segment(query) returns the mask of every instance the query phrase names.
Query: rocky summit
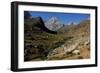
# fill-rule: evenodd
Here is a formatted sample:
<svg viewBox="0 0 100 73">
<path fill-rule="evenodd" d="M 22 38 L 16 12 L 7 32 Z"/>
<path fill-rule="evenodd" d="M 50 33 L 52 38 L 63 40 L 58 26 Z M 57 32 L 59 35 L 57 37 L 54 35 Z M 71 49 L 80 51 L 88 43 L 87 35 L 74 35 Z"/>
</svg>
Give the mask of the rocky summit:
<svg viewBox="0 0 100 73">
<path fill-rule="evenodd" d="M 45 27 L 52 31 L 56 31 L 62 27 L 63 26 L 61 22 L 59 21 L 57 17 L 52 17 L 52 18 L 45 22 Z"/>
</svg>

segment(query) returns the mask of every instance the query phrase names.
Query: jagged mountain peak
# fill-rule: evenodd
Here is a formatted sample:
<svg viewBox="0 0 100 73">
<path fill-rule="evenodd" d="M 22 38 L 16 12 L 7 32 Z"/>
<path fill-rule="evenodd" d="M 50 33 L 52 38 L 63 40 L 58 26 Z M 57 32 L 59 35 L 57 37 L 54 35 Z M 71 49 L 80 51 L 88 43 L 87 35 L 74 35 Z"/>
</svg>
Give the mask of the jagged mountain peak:
<svg viewBox="0 0 100 73">
<path fill-rule="evenodd" d="M 52 17 L 48 20 L 57 21 L 58 21 L 58 18 L 54 16 Z"/>
<path fill-rule="evenodd" d="M 49 30 L 53 31 L 56 31 L 62 27 L 63 25 L 62 24 L 57 17 L 51 17 L 47 22 L 46 20 L 45 25 Z"/>
</svg>

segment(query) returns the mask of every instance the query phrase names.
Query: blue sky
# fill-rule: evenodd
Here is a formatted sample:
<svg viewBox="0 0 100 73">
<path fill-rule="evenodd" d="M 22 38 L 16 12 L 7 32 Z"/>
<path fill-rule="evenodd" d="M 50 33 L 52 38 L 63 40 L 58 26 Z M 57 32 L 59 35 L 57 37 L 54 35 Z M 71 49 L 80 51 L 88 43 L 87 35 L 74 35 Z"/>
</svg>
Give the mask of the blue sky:
<svg viewBox="0 0 100 73">
<path fill-rule="evenodd" d="M 41 16 L 45 22 L 46 21 L 48 20 L 52 17 L 57 17 L 60 21 L 61 22 L 66 25 L 67 24 L 74 22 L 75 23 L 79 23 L 84 20 L 89 19 L 90 19 L 90 14 L 76 13 L 65 13 L 51 12 L 41 12 L 31 11 L 29 12 L 32 16 L 33 17 Z"/>
</svg>

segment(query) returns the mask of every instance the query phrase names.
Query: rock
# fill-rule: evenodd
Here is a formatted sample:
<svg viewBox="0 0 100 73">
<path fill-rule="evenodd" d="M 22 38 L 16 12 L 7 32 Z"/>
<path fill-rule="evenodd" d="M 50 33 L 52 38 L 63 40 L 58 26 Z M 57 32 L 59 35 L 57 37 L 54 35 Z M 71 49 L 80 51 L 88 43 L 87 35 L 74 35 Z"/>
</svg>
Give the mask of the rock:
<svg viewBox="0 0 100 73">
<path fill-rule="evenodd" d="M 72 52 L 72 53 L 76 55 L 79 55 L 80 54 L 80 50 L 77 49 Z"/>
</svg>

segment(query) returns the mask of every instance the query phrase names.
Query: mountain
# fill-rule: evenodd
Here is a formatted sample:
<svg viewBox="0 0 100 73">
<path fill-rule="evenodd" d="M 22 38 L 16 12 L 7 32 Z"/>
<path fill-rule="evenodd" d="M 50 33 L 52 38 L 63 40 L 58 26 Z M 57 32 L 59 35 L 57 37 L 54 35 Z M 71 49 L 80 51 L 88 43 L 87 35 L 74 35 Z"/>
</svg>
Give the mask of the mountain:
<svg viewBox="0 0 100 73">
<path fill-rule="evenodd" d="M 63 26 L 61 22 L 59 21 L 57 17 L 53 17 L 51 18 L 47 21 L 45 23 L 45 27 L 52 31 L 56 31 L 62 27 Z"/>
<path fill-rule="evenodd" d="M 25 24 L 30 23 L 29 25 L 33 25 L 34 27 L 34 25 L 38 27 L 47 32 L 52 33 L 57 33 L 55 32 L 63 26 L 62 23 L 61 24 L 57 17 L 53 17 L 49 19 L 49 20 L 44 22 L 42 18 L 40 16 L 36 17 L 32 17 L 30 13 L 27 11 L 25 11 L 24 14 Z"/>
<path fill-rule="evenodd" d="M 29 19 L 25 19 L 25 26 L 26 26 L 26 30 L 29 27 L 29 29 L 31 29 L 32 30 L 33 29 L 34 30 L 34 28 L 36 28 L 39 29 L 39 31 L 49 32 L 48 33 L 56 34 L 57 32 L 56 31 L 49 30 L 50 29 L 45 26 L 45 23 L 42 18 L 39 16 L 38 17 L 34 17 L 34 18 L 32 17 L 31 19 L 29 18 Z M 51 27 L 52 27 L 52 24 Z M 30 26 L 30 27 L 29 27 Z"/>
<path fill-rule="evenodd" d="M 85 59 L 90 58 L 90 20 L 85 20 L 80 23 L 81 24 L 73 25 L 63 26 L 58 19 L 59 18 L 53 17 L 48 20 L 49 21 L 44 22 L 42 18 L 39 16 L 40 17 L 36 17 L 29 19 L 31 18 L 24 19 L 24 61 L 33 61 L 50 60 L 62 60 L 69 59 L 67 60 L 72 59 Z M 55 32 L 57 32 L 56 34 L 52 34 Z"/>
</svg>

